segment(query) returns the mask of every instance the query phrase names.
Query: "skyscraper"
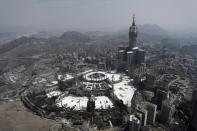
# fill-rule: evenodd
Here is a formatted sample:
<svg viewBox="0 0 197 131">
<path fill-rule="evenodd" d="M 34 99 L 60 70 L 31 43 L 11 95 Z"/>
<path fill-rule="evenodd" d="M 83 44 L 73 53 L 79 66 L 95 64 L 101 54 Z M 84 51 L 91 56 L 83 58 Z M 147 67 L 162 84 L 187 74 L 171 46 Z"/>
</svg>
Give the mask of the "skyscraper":
<svg viewBox="0 0 197 131">
<path fill-rule="evenodd" d="M 159 117 L 160 122 L 165 123 L 171 123 L 172 119 L 172 117 L 175 111 L 175 107 L 172 102 L 168 99 L 167 99 L 162 102 L 162 106 L 161 111 Z"/>
<path fill-rule="evenodd" d="M 129 30 L 129 43 L 130 49 L 131 49 L 137 46 L 137 38 L 138 34 L 137 30 L 137 26 L 135 22 L 135 15 L 133 15 L 133 21 L 131 26 Z"/>
<path fill-rule="evenodd" d="M 145 51 L 139 48 L 138 45 L 138 35 L 137 26 L 135 20 L 135 15 L 133 15 L 133 21 L 131 27 L 129 29 L 129 44 L 126 46 L 120 46 L 118 49 L 118 70 L 123 71 L 128 71 L 129 74 L 132 74 L 132 71 L 137 67 L 143 64 L 145 60 Z"/>
<path fill-rule="evenodd" d="M 130 115 L 130 117 L 129 122 L 128 122 L 126 127 L 125 127 L 124 131 L 140 131 L 140 120 L 136 117 L 134 115 Z"/>
</svg>

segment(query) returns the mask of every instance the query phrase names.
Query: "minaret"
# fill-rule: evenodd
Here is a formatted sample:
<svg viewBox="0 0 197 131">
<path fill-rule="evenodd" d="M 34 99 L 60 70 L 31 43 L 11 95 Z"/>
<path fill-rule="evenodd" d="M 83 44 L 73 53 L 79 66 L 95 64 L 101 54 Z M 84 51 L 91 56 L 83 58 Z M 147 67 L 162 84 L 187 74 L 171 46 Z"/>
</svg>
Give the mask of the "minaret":
<svg viewBox="0 0 197 131">
<path fill-rule="evenodd" d="M 132 25 L 129 30 L 129 46 L 131 50 L 132 48 L 137 46 L 137 34 L 138 36 L 137 30 L 137 26 L 135 22 L 135 15 L 133 15 L 133 20 Z"/>
</svg>

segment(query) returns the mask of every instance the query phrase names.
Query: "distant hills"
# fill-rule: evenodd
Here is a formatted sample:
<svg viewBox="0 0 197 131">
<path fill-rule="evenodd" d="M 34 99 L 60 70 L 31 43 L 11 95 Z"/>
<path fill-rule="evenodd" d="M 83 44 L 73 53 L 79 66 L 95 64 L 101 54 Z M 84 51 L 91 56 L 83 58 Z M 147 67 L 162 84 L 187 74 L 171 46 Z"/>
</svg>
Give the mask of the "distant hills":
<svg viewBox="0 0 197 131">
<path fill-rule="evenodd" d="M 29 57 L 46 54 L 57 53 L 63 52 L 67 50 L 68 52 L 71 48 L 72 50 L 76 49 L 75 46 L 91 41 L 88 35 L 84 34 L 74 31 L 69 31 L 71 32 L 66 32 L 62 34 L 62 35 L 58 37 L 40 38 L 31 36 L 27 37 L 24 36 L 7 43 L 0 46 L 0 51 L 1 57 Z"/>
<path fill-rule="evenodd" d="M 88 34 L 83 34 L 79 32 L 75 31 L 71 31 L 67 32 L 64 32 L 60 37 L 61 39 L 68 40 L 76 41 L 87 42 L 90 40 L 90 36 L 86 35 Z"/>
<path fill-rule="evenodd" d="M 0 45 L 14 39 L 16 39 L 17 35 L 16 33 L 12 32 L 0 32 Z"/>
<path fill-rule="evenodd" d="M 82 33 L 75 31 L 71 31 L 65 32 L 61 35 L 53 37 L 52 33 L 49 33 L 44 31 L 36 33 L 27 37 L 22 37 L 7 43 L 1 46 L 0 47 L 0 55 L 3 56 L 15 57 L 20 56 L 30 56 L 50 53 L 54 53 L 60 51 L 64 51 L 68 46 L 70 47 L 74 47 L 71 49 L 75 50 L 74 45 L 92 42 L 93 43 L 100 43 L 105 44 L 110 41 L 111 43 L 122 44 L 122 42 L 128 42 L 129 37 L 128 34 L 129 28 L 124 30 L 112 33 L 99 31 Z M 139 33 L 139 37 L 140 41 L 146 42 L 149 43 L 154 43 L 159 42 L 163 39 L 169 36 L 169 32 L 168 32 L 156 25 L 146 24 L 147 25 L 138 26 Z"/>
<path fill-rule="evenodd" d="M 42 30 L 35 27 L 27 26 L 19 26 L 11 25 L 9 26 L 0 26 L 0 44 L 3 44 L 10 41 L 20 37 L 23 36 L 28 36 L 37 32 L 40 30 Z"/>
<path fill-rule="evenodd" d="M 154 35 L 159 36 L 164 36 L 165 37 L 170 36 L 170 32 L 167 31 L 155 24 L 144 24 L 146 25 L 141 25 L 138 27 L 139 31 L 140 32 L 144 34 Z"/>
</svg>

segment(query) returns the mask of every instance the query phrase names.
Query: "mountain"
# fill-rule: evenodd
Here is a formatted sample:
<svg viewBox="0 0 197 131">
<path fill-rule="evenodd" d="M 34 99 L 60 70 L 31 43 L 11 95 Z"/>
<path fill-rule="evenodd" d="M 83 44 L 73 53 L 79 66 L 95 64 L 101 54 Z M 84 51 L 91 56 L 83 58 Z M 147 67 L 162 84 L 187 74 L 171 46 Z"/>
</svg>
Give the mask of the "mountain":
<svg viewBox="0 0 197 131">
<path fill-rule="evenodd" d="M 7 43 L 0 46 L 0 51 L 1 57 L 28 57 L 37 56 L 45 54 L 58 53 L 66 51 L 72 51 L 76 50 L 75 46 L 80 46 L 78 45 L 83 44 L 88 42 L 91 40 L 89 36 L 85 34 L 80 33 L 75 31 L 71 31 L 69 32 L 62 33 L 64 34 L 59 37 L 53 37 L 39 38 L 38 36 L 36 37 L 31 36 L 27 37 L 24 36 Z M 42 34 L 44 33 L 45 35 L 45 32 L 41 32 Z"/>
<path fill-rule="evenodd" d="M 41 31 L 37 33 L 35 33 L 29 36 L 36 38 L 44 38 L 57 37 L 61 35 L 63 33 L 59 32 L 45 31 Z"/>
<path fill-rule="evenodd" d="M 17 38 L 24 36 L 31 36 L 29 35 L 34 34 L 40 31 L 41 30 L 45 30 L 43 29 L 42 29 L 30 26 L 19 26 L 12 25 L 8 26 L 0 26 L 0 44 L 4 44 Z"/>
<path fill-rule="evenodd" d="M 153 35 L 158 36 L 167 36 L 165 37 L 170 36 L 170 32 L 167 31 L 155 24 L 146 24 L 144 25 L 140 25 L 138 28 L 139 32 L 145 34 Z"/>
<path fill-rule="evenodd" d="M 61 39 L 68 40 L 76 41 L 87 42 L 91 39 L 90 38 L 88 35 L 80 33 L 81 32 L 73 31 L 67 31 L 69 32 L 64 32 L 62 36 L 60 36 Z"/>
<path fill-rule="evenodd" d="M 128 33 L 128 28 L 127 30 L 123 30 L 118 32 L 113 33 L 102 33 L 104 34 L 103 36 L 101 32 L 90 33 L 90 32 L 85 33 L 81 33 L 76 31 L 69 31 L 62 34 L 61 36 L 57 37 L 51 37 L 49 36 L 51 35 L 46 32 L 41 32 L 37 34 L 27 37 L 22 37 L 7 43 L 1 46 L 0 47 L 0 53 L 2 57 L 24 57 L 40 55 L 53 53 L 69 51 L 73 52 L 80 48 L 82 48 L 85 43 L 98 43 L 101 45 L 105 45 L 108 43 L 113 43 L 114 45 L 119 45 L 123 43 L 127 43 L 129 38 Z M 168 32 L 159 27 L 160 26 L 147 24 L 146 25 L 140 26 L 138 27 L 139 37 L 139 41 L 145 43 L 154 43 L 161 42 L 161 40 L 167 37 L 168 37 Z M 39 34 L 41 34 L 40 38 Z M 115 46 L 113 47 L 116 48 Z"/>
<path fill-rule="evenodd" d="M 16 48 L 16 47 L 28 42 L 29 41 L 31 40 L 26 37 L 22 37 L 18 39 L 16 39 L 6 44 L 4 44 L 1 46 L 0 47 L 0 54 L 7 52 L 15 48 Z"/>
<path fill-rule="evenodd" d="M 17 35 L 17 33 L 11 32 L 0 32 L 0 45 L 8 42 L 12 40 L 16 39 Z"/>
</svg>

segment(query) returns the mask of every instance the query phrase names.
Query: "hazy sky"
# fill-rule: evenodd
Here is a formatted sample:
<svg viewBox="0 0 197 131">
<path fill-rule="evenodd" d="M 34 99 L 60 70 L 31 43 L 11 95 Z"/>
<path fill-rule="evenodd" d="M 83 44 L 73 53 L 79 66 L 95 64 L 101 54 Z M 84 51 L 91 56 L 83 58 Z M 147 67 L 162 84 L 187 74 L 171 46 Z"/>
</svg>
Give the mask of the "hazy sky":
<svg viewBox="0 0 197 131">
<path fill-rule="evenodd" d="M 14 25 L 31 26 L 41 27 L 55 29 L 68 29 L 79 30 L 84 29 L 91 30 L 116 29 L 127 28 L 131 23 L 132 18 L 131 17 L 134 12 L 136 15 L 136 20 L 138 24 L 157 24 L 164 28 L 171 29 L 181 29 L 190 28 L 194 27 L 197 28 L 197 0 L 0 0 L 0 26 Z"/>
</svg>

